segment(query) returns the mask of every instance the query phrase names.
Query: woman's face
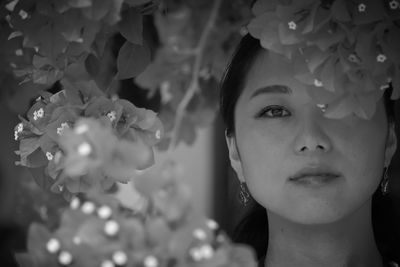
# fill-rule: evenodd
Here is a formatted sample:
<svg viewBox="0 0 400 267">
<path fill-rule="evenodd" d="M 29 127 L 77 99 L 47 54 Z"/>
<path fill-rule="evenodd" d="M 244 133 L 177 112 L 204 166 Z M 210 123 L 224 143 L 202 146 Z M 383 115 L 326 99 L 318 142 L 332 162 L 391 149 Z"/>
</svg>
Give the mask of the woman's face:
<svg viewBox="0 0 400 267">
<path fill-rule="evenodd" d="M 379 102 L 375 114 L 371 120 L 365 120 L 355 116 L 348 116 L 341 119 L 331 119 L 324 117 L 322 112 L 307 94 L 305 85 L 294 79 L 292 66 L 289 61 L 273 53 L 261 52 L 249 72 L 242 93 L 237 102 L 235 110 L 235 135 L 227 138 L 232 165 L 241 180 L 245 181 L 253 198 L 270 212 L 296 222 L 308 224 L 334 222 L 354 212 L 369 200 L 380 183 L 385 162 L 389 163 L 396 148 L 394 129 L 388 127 L 383 101 Z M 300 179 L 292 179 L 302 173 L 307 175 Z"/>
</svg>

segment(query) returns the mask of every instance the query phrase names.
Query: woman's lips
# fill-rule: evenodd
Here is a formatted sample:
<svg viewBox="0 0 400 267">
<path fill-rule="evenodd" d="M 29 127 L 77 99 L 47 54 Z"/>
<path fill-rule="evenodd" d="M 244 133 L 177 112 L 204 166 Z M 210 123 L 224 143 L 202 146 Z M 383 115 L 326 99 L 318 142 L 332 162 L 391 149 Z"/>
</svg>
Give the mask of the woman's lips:
<svg viewBox="0 0 400 267">
<path fill-rule="evenodd" d="M 327 167 L 314 167 L 312 168 L 304 168 L 298 172 L 293 176 L 289 178 L 289 181 L 297 184 L 306 185 L 321 185 L 329 183 L 335 180 L 341 176 L 341 174 L 326 168 Z"/>
<path fill-rule="evenodd" d="M 332 174 L 321 174 L 319 175 L 312 174 L 308 175 L 302 175 L 301 177 L 297 177 L 289 180 L 292 182 L 301 185 L 320 185 L 327 184 L 335 180 L 340 177 L 340 176 Z"/>
</svg>

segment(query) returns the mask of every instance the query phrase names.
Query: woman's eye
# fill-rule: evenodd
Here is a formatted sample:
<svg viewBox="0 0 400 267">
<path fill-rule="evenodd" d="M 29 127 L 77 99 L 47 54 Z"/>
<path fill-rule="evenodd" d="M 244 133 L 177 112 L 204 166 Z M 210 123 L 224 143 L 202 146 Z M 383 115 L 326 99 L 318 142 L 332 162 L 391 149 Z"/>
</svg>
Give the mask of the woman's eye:
<svg viewBox="0 0 400 267">
<path fill-rule="evenodd" d="M 264 107 L 256 116 L 258 118 L 271 118 L 282 117 L 286 117 L 291 115 L 289 111 L 283 107 L 281 106 L 266 106 L 268 107 Z"/>
</svg>

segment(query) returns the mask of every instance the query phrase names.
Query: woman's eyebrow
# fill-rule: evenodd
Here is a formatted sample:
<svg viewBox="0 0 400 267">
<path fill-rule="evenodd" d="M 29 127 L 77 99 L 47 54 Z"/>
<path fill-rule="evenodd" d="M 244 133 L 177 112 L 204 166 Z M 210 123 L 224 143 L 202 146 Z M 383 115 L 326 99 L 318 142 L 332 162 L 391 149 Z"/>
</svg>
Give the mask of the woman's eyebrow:
<svg viewBox="0 0 400 267">
<path fill-rule="evenodd" d="M 275 93 L 286 94 L 292 94 L 292 90 L 288 86 L 280 85 L 272 85 L 268 86 L 262 87 L 254 91 L 254 93 L 250 96 L 250 100 L 251 99 L 261 94 L 271 94 Z"/>
</svg>

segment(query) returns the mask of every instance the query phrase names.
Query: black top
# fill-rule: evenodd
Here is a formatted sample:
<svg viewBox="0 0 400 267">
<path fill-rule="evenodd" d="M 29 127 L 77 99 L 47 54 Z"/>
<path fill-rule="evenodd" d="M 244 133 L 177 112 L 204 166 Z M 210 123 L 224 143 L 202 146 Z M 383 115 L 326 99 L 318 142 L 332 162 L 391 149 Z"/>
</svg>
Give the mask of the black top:
<svg viewBox="0 0 400 267">
<path fill-rule="evenodd" d="M 400 265 L 393 261 L 385 261 L 384 263 L 384 267 L 400 267 Z M 264 266 L 265 258 L 264 256 L 263 258 L 261 258 L 258 262 L 258 267 L 265 267 L 267 266 Z"/>
</svg>

